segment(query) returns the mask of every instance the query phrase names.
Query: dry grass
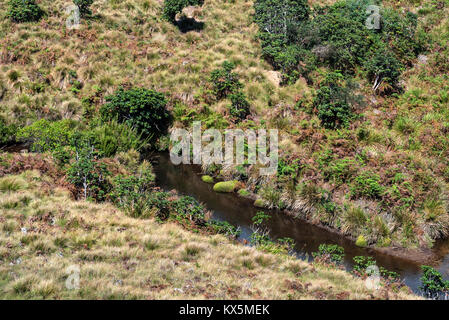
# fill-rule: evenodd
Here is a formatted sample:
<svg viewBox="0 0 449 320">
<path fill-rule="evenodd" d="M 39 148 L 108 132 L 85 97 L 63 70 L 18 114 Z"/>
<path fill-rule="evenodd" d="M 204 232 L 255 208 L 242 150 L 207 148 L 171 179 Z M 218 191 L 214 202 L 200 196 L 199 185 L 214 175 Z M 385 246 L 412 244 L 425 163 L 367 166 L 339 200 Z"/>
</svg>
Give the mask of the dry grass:
<svg viewBox="0 0 449 320">
<path fill-rule="evenodd" d="M 35 172 L 26 172 L 19 176 L 8 176 L 4 178 L 27 182 L 26 187 L 14 193 L 0 192 L 0 297 L 4 299 L 17 298 L 80 299 L 327 299 L 418 298 L 403 291 L 394 293 L 383 290 L 375 292 L 366 289 L 364 282 L 343 271 L 315 266 L 288 256 L 266 254 L 255 249 L 235 243 L 222 236 L 208 236 L 192 233 L 173 223 L 160 224 L 151 219 L 147 220 L 135 219 L 126 216 L 111 204 L 98 204 L 70 200 L 68 191 L 62 188 L 42 192 L 41 184 L 46 178 Z M 80 290 L 68 290 L 65 285 L 70 266 L 78 266 L 80 270 Z"/>
</svg>

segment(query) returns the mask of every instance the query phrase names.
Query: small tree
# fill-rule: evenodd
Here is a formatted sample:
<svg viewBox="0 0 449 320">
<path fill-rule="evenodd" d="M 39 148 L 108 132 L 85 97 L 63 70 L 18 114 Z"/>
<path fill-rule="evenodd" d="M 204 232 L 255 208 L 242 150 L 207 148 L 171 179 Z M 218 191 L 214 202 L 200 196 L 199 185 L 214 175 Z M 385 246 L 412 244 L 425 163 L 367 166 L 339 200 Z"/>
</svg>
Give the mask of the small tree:
<svg viewBox="0 0 449 320">
<path fill-rule="evenodd" d="M 80 13 L 80 15 L 84 17 L 86 16 L 90 16 L 92 13 L 90 7 L 93 4 L 94 0 L 73 0 L 74 4 L 78 6 Z"/>
<path fill-rule="evenodd" d="M 230 107 L 230 113 L 237 121 L 244 120 L 250 113 L 250 105 L 246 98 L 245 94 L 241 92 L 238 92 L 234 94 L 229 95 L 232 103 Z"/>
<path fill-rule="evenodd" d="M 182 11 L 185 7 L 192 6 L 202 6 L 204 2 L 204 0 L 165 0 L 164 3 L 164 9 L 163 14 L 164 18 L 173 23 L 175 22 L 175 18 L 178 13 L 182 12 Z"/>
<path fill-rule="evenodd" d="M 44 11 L 35 3 L 35 0 L 9 0 L 9 10 L 7 16 L 14 22 L 20 23 L 24 22 L 28 22 L 39 21 L 42 16 L 44 15 Z"/>
<path fill-rule="evenodd" d="M 171 116 L 166 108 L 167 102 L 164 94 L 149 89 L 141 88 L 135 88 L 127 90 L 119 88 L 114 95 L 106 97 L 107 104 L 103 105 L 100 111 L 103 119 L 106 120 L 116 119 L 119 123 L 126 123 L 131 127 L 135 128 L 145 138 L 149 139 L 149 142 L 155 142 L 160 136 L 166 132 L 170 124 Z"/>
<path fill-rule="evenodd" d="M 226 97 L 230 94 L 236 92 L 243 87 L 239 80 L 239 75 L 232 71 L 235 67 L 233 63 L 228 61 L 224 61 L 220 69 L 216 69 L 212 72 L 210 77 L 210 81 L 213 87 L 213 91 L 217 99 L 219 100 Z"/>
<path fill-rule="evenodd" d="M 432 299 L 437 299 L 443 294 L 447 294 L 449 291 L 449 281 L 443 280 L 441 273 L 429 266 L 424 266 L 424 265 L 420 267 L 423 271 L 423 275 L 420 280 L 421 280 L 420 290 L 422 290 L 424 294 L 428 297 Z"/>
</svg>

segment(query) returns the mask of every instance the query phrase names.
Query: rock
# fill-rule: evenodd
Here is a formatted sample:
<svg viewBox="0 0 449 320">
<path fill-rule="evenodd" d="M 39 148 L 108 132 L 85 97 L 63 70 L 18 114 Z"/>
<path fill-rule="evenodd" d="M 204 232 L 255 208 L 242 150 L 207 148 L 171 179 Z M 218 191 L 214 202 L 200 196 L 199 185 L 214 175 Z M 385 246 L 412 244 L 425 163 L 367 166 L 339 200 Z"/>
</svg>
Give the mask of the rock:
<svg viewBox="0 0 449 320">
<path fill-rule="evenodd" d="M 280 84 L 282 80 L 282 75 L 280 72 L 276 71 L 268 71 L 266 74 L 267 79 L 276 86 L 280 86 Z"/>
<path fill-rule="evenodd" d="M 215 192 L 228 193 L 234 192 L 237 187 L 238 181 L 227 181 L 223 182 L 220 182 L 215 184 L 213 188 L 213 189 Z"/>
</svg>

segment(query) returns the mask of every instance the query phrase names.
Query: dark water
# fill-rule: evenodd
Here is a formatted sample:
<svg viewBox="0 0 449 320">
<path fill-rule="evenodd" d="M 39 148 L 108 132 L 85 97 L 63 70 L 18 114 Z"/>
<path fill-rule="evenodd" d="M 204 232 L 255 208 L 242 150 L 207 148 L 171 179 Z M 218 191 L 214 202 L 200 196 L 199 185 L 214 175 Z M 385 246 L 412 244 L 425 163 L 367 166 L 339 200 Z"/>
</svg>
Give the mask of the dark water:
<svg viewBox="0 0 449 320">
<path fill-rule="evenodd" d="M 251 233 L 252 218 L 260 208 L 255 208 L 250 200 L 241 198 L 234 194 L 218 194 L 211 189 L 213 185 L 204 183 L 201 179 L 201 173 L 199 168 L 191 165 L 184 165 L 176 166 L 171 163 L 168 154 L 159 154 L 152 157 L 158 186 L 166 190 L 176 190 L 182 194 L 192 196 L 202 203 L 213 213 L 212 218 L 218 220 L 223 220 L 241 228 L 242 232 L 241 238 L 248 239 Z M 351 268 L 353 257 L 359 255 L 369 255 L 375 258 L 377 265 L 399 273 L 405 284 L 418 294 L 419 278 L 421 277 L 420 266 L 408 260 L 395 257 L 377 252 L 371 249 L 359 248 L 352 242 L 339 235 L 313 225 L 301 220 L 292 218 L 282 213 L 274 211 L 268 211 L 272 217 L 268 222 L 271 238 L 278 238 L 288 237 L 294 239 L 296 244 L 296 254 L 303 259 L 311 259 L 311 253 L 316 251 L 321 243 L 337 244 L 345 248 L 345 268 Z M 434 251 L 441 257 L 436 266 L 446 279 L 449 275 L 448 271 L 449 263 L 449 241 L 434 246 Z"/>
</svg>

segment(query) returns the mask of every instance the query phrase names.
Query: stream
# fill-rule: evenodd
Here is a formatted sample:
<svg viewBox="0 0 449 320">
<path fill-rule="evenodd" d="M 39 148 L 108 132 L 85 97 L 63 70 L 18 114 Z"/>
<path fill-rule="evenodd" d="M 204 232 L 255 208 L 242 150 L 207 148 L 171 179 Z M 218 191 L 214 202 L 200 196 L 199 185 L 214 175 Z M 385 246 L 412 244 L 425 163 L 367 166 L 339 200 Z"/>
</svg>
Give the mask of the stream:
<svg viewBox="0 0 449 320">
<path fill-rule="evenodd" d="M 347 270 L 352 269 L 353 256 L 365 255 L 371 256 L 377 261 L 377 265 L 399 273 L 404 283 L 412 289 L 415 293 L 419 293 L 421 271 L 420 266 L 412 261 L 383 253 L 369 248 L 359 248 L 351 241 L 340 235 L 314 225 L 303 220 L 290 217 L 283 213 L 272 210 L 264 210 L 272 216 L 267 223 L 271 237 L 275 239 L 289 237 L 295 241 L 295 252 L 299 259 L 312 261 L 312 252 L 317 251 L 320 244 L 337 244 L 345 249 L 344 265 Z M 165 191 L 175 190 L 184 195 L 192 196 L 212 212 L 212 219 L 226 221 L 242 230 L 240 240 L 245 239 L 249 240 L 251 233 L 252 218 L 257 212 L 263 210 L 253 206 L 253 201 L 240 197 L 235 194 L 229 194 L 217 193 L 213 191 L 213 185 L 205 183 L 201 180 L 201 171 L 198 166 L 190 165 L 182 165 L 176 166 L 170 162 L 169 153 L 159 153 L 151 158 L 156 176 L 156 184 Z M 449 278 L 449 241 L 447 240 L 435 244 L 432 250 L 438 258 L 434 265 L 442 274 L 444 278 Z"/>
</svg>

